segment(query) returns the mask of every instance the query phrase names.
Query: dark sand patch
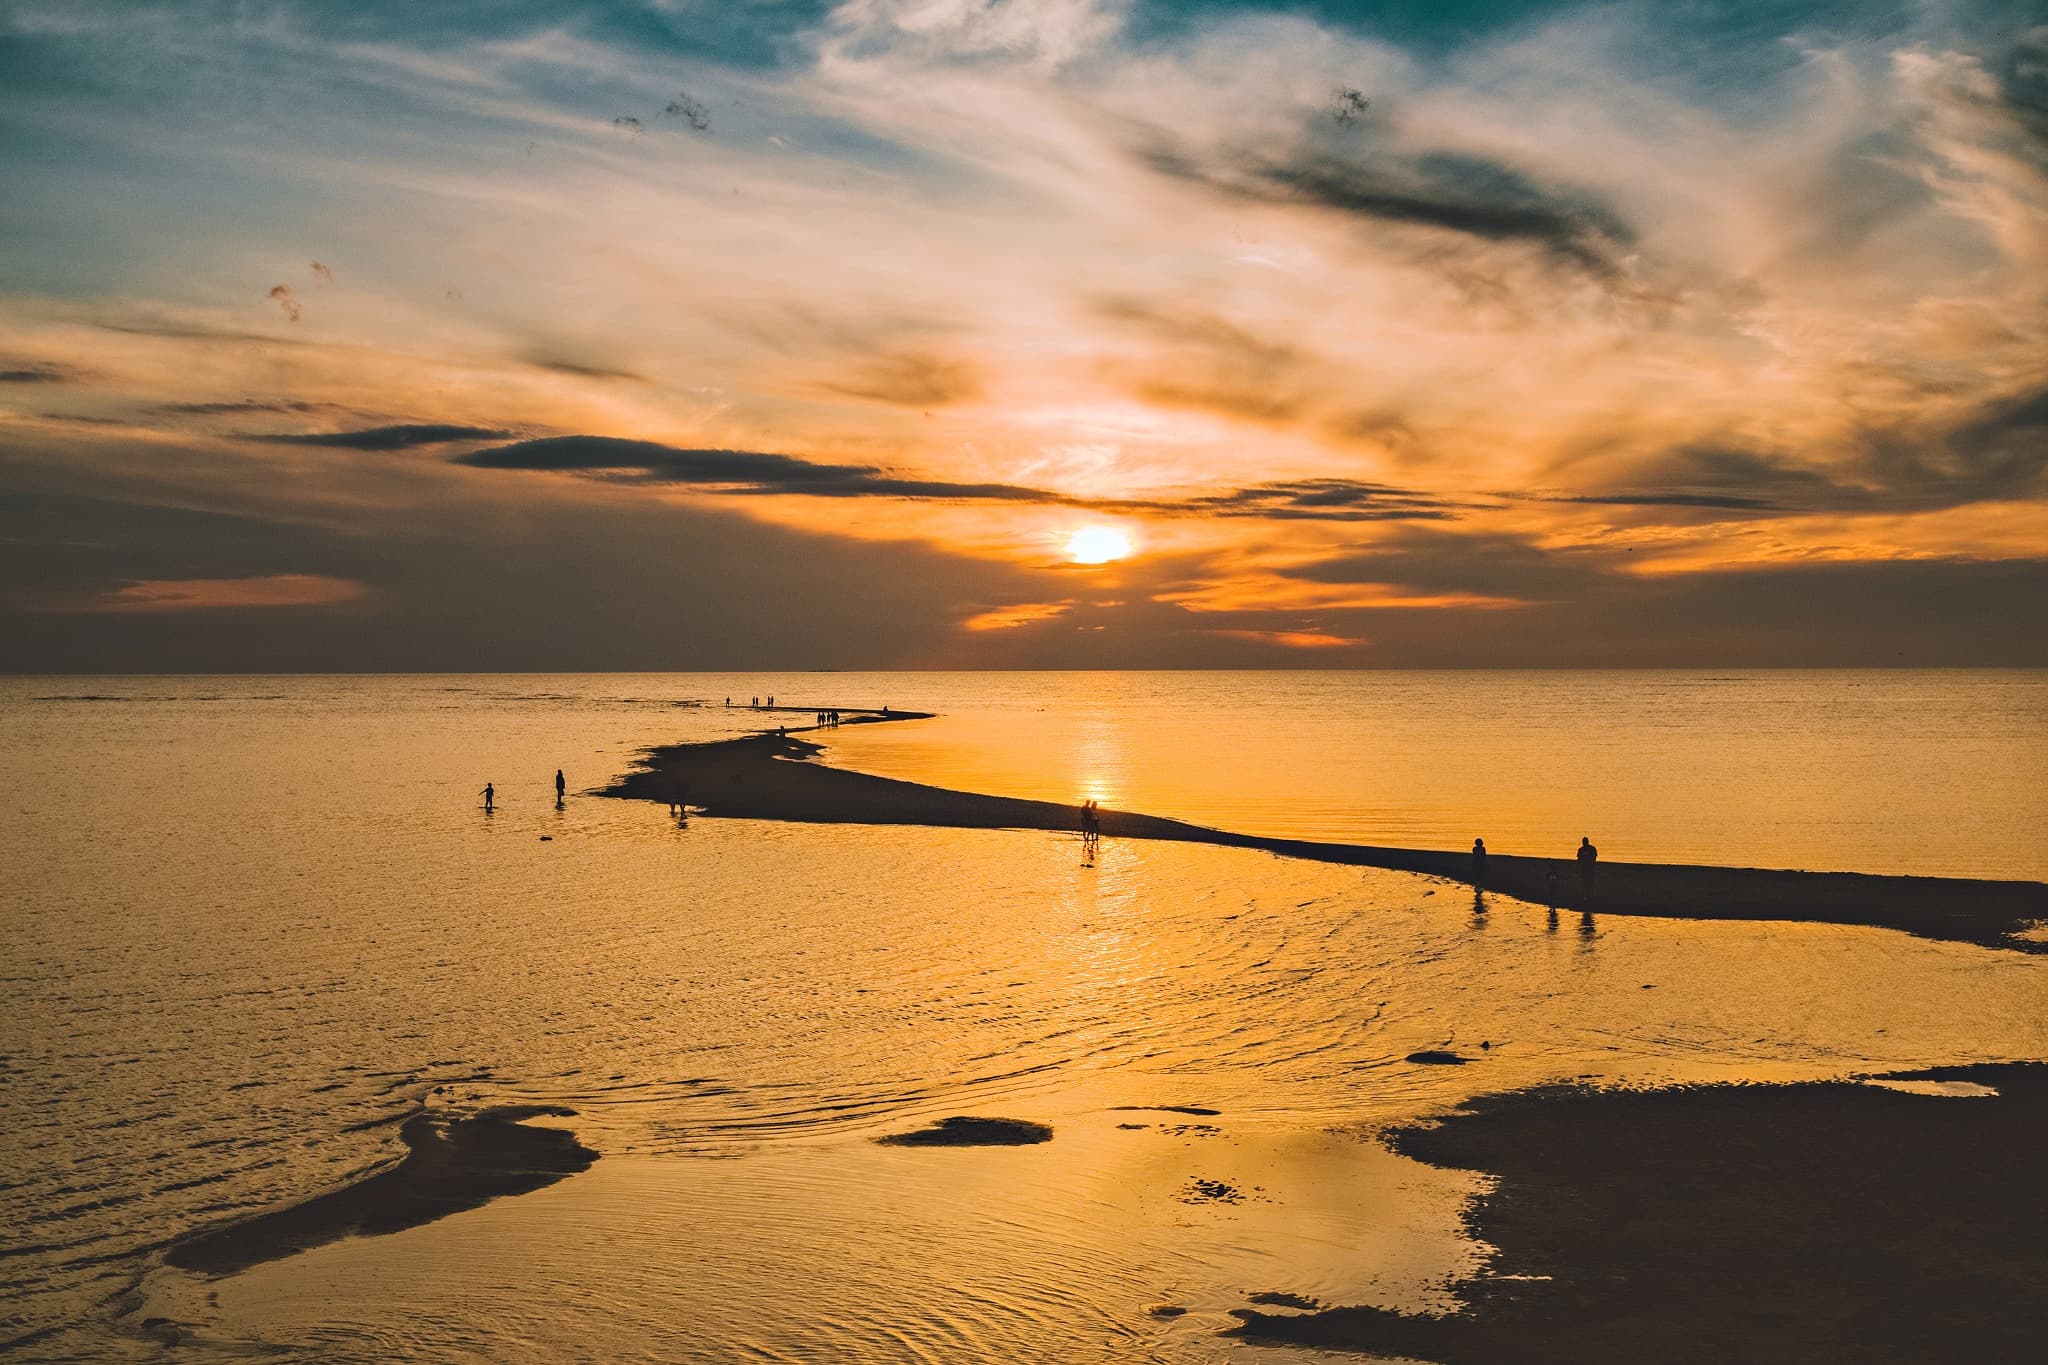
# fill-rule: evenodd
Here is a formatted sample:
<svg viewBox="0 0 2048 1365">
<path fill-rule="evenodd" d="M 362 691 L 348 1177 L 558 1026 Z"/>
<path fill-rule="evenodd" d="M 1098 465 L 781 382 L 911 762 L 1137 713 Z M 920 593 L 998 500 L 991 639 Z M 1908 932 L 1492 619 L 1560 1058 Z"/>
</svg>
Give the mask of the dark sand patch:
<svg viewBox="0 0 2048 1365">
<path fill-rule="evenodd" d="M 1047 1125 L 1021 1119 L 954 1116 L 945 1118 L 928 1128 L 884 1136 L 875 1140 L 883 1145 L 960 1147 L 969 1146 L 1009 1146 L 1038 1144 L 1052 1140 L 1053 1129 Z"/>
<path fill-rule="evenodd" d="M 1913 1078 L 1992 1086 L 1998 1097 L 1960 1098 L 1904 1093 L 1854 1082 L 1685 1088 L 1650 1092 L 1549 1091 L 1483 1100 L 1435 1127 L 1400 1130 L 1389 1139 L 1399 1151 L 1434 1165 L 1493 1172 L 1499 1184 L 1467 1210 L 1471 1235 L 1499 1250 L 1487 1274 L 1457 1289 L 1464 1310 L 1446 1317 L 1411 1316 L 1360 1306 L 1289 1316 L 1239 1309 L 1235 1336 L 1440 1362 L 1786 1362 L 2033 1362 L 2048 1334 L 2048 1162 L 2041 1159 L 2040 1134 L 2048 1129 L 2048 1064 L 2004 1064 L 1913 1073 Z"/>
<path fill-rule="evenodd" d="M 1205 1117 L 1213 1117 L 1220 1116 L 1222 1111 L 1212 1108 L 1188 1105 L 1122 1105 L 1111 1107 L 1110 1112 L 1146 1112 L 1169 1113 Z"/>
<path fill-rule="evenodd" d="M 1450 1051 L 1437 1049 L 1425 1049 L 1408 1054 L 1405 1060 L 1411 1063 L 1433 1065 L 1461 1066 L 1467 1064 L 1471 1059 Z"/>
<path fill-rule="evenodd" d="M 1189 1310 L 1184 1306 L 1172 1304 L 1159 1304 L 1151 1307 L 1146 1311 L 1153 1317 L 1165 1319 L 1175 1318 L 1185 1315 Z"/>
<path fill-rule="evenodd" d="M 229 1274 L 349 1236 L 373 1236 L 394 1233 L 485 1204 L 494 1198 L 530 1192 L 588 1168 L 599 1157 L 564 1130 L 526 1125 L 522 1120 L 543 1116 L 574 1116 L 574 1110 L 544 1105 L 506 1105 L 458 1118 L 422 1112 L 406 1119 L 399 1134 L 410 1150 L 398 1164 L 355 1184 L 302 1203 L 194 1235 L 174 1245 L 165 1258 L 172 1266 L 213 1275 Z"/>
<path fill-rule="evenodd" d="M 2048 886 L 2041 883 L 1636 863 L 1601 862 L 1595 887 L 1583 886 L 1568 858 L 1546 859 L 1495 853 L 1488 858 L 1485 890 L 1536 904 L 1546 904 L 1547 873 L 1554 865 L 1563 876 L 1555 904 L 1580 911 L 1680 918 L 1824 922 L 1892 928 L 1926 937 L 2048 953 L 2048 940 L 2030 932 L 2048 917 Z M 763 734 L 739 739 L 650 749 L 637 768 L 597 794 L 667 803 L 682 801 L 710 816 L 796 821 L 1079 831 L 1080 811 L 1077 805 L 975 794 L 884 778 L 809 762 L 822 746 L 790 736 Z M 1131 812 L 1102 809 L 1099 818 L 1103 837 L 1161 839 L 1254 849 L 1329 863 L 1377 867 L 1467 881 L 1470 853 L 1254 837 Z M 920 719 L 921 714 L 895 713 L 866 717 L 874 722 Z"/>
<path fill-rule="evenodd" d="M 1321 1301 L 1311 1297 L 1283 1291 L 1265 1291 L 1246 1295 L 1247 1300 L 1252 1303 L 1311 1312 L 1321 1310 L 1324 1306 Z"/>
</svg>

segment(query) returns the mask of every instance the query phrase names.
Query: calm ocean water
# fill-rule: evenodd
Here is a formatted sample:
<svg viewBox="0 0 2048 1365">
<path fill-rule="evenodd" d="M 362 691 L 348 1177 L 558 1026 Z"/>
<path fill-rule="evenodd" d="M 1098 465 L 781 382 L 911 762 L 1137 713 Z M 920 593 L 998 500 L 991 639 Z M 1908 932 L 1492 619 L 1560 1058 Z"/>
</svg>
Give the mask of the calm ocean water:
<svg viewBox="0 0 2048 1365">
<path fill-rule="evenodd" d="M 0 728 L 10 768 L 0 1005 L 0 1338 L 26 1359 L 157 1354 L 139 1323 L 175 1304 L 201 1358 L 274 1348 L 320 1358 L 954 1358 L 999 1344 L 1010 1359 L 1235 1358 L 1203 1311 L 1154 1325 L 1142 1305 L 1170 1291 L 1206 1311 L 1282 1277 L 1339 1301 L 1424 1302 L 1451 1267 L 1388 1233 L 1389 1208 L 1427 1223 L 1422 1176 L 1388 1176 L 1349 1127 L 1422 1113 L 1476 1092 L 1561 1078 L 1781 1077 L 2048 1055 L 2048 961 L 1863 929 L 1554 918 L 1413 876 L 1291 863 L 1247 851 L 1114 844 L 1090 871 L 1056 835 L 667 820 L 657 808 L 585 797 L 651 743 L 711 738 L 760 726 L 733 698 L 940 710 L 940 720 L 831 732 L 831 762 L 979 790 L 1105 803 L 1261 833 L 1540 853 L 1591 834 L 1610 857 L 2041 878 L 2048 867 L 2048 675 L 2035 672 L 1696 674 L 1119 674 L 5 679 Z M 334 1188 L 393 1160 L 395 1123 L 420 1106 L 560 1102 L 604 1160 L 588 1175 L 408 1234 L 319 1251 L 209 1285 L 160 1264 L 176 1236 Z M 937 1165 L 867 1139 L 958 1111 L 1053 1121 L 1058 1166 Z M 1170 1193 L 1235 1161 L 1263 1174 L 1242 1207 L 1195 1210 Z M 1121 1104 L 1221 1108 L 1212 1133 L 1120 1130 Z M 1497 1041 L 1484 1067 L 1415 1067 L 1409 1051 Z M 542 1285 L 521 1280 L 540 1225 L 562 1250 Z M 503 804 L 486 818 L 475 794 L 488 779 Z M 558 765 L 572 799 L 552 808 Z"/>
</svg>

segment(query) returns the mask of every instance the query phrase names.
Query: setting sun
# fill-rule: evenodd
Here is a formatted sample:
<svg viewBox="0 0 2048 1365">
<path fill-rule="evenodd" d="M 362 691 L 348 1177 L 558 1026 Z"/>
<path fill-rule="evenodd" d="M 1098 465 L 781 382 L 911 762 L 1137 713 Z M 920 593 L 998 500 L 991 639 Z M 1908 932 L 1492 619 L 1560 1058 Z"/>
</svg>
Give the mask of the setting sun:
<svg viewBox="0 0 2048 1365">
<path fill-rule="evenodd" d="M 1127 557 L 1133 549 L 1127 534 L 1115 529 L 1099 525 L 1076 529 L 1069 538 L 1066 549 L 1067 557 L 1076 564 L 1095 565 Z"/>
</svg>

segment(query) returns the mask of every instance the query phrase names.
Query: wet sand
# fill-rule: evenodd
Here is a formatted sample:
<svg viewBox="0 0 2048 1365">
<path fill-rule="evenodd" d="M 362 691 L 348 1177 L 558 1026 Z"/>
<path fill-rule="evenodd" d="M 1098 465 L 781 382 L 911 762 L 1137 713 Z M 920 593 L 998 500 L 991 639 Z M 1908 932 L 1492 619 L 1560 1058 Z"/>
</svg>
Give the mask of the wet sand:
<svg viewBox="0 0 2048 1365">
<path fill-rule="evenodd" d="M 388 1235 L 479 1206 L 499 1197 L 527 1193 L 589 1168 L 598 1156 L 564 1130 L 526 1125 L 525 1118 L 574 1115 L 574 1111 L 556 1106 L 505 1105 L 457 1119 L 423 1112 L 407 1120 L 399 1132 L 409 1151 L 396 1166 L 312 1200 L 198 1234 L 173 1246 L 165 1258 L 172 1267 L 223 1276 L 347 1237 Z"/>
<path fill-rule="evenodd" d="M 1350 1306 L 1285 1314 L 1242 1308 L 1234 1335 L 1271 1343 L 1459 1362 L 1751 1361 L 1990 1362 L 2037 1361 L 2048 1332 L 2048 1165 L 2039 1158 L 2039 1136 L 2048 1120 L 2048 1064 L 2018 1063 L 1912 1072 L 1913 1080 L 1995 1087 L 1995 1098 L 1950 1098 L 1845 1082 L 1776 1086 L 1716 1086 L 1642 1092 L 1544 1091 L 1480 1101 L 1437 1126 L 1401 1129 L 1390 1136 L 1396 1150 L 1438 1167 L 1492 1172 L 1499 1184 L 1467 1209 L 1468 1231 L 1499 1251 L 1484 1275 L 1456 1289 L 1463 1311 L 1432 1317 Z"/>
<path fill-rule="evenodd" d="M 1865 925 L 1903 930 L 1923 937 L 2042 952 L 2048 944 L 2014 937 L 2048 917 L 2048 884 L 2026 882 L 1617 862 L 1602 862 L 1589 886 L 1571 860 L 1490 854 L 1483 890 L 1574 911 L 1699 919 L 1776 920 Z M 764 734 L 734 740 L 656 748 L 601 795 L 686 804 L 708 816 L 822 822 L 1078 831 L 1079 811 L 1074 805 L 970 793 L 874 776 L 811 762 L 823 746 L 790 735 Z M 1177 840 L 1265 850 L 1279 855 L 1342 864 L 1379 867 L 1469 882 L 1470 853 L 1255 837 L 1132 812 L 1104 809 L 1099 813 L 1103 837 Z M 862 716 L 866 723 L 928 718 L 912 712 Z M 1555 894 L 1547 884 L 1553 867 L 1559 876 Z"/>
</svg>

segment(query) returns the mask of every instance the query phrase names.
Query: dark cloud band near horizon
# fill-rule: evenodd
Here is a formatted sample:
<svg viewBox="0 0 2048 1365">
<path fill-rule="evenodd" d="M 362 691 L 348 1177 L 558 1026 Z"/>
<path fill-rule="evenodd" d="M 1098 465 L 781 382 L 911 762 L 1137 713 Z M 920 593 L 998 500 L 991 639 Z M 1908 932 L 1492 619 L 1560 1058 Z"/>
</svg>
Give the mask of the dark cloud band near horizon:
<svg viewBox="0 0 2048 1365">
<path fill-rule="evenodd" d="M 1088 498 L 1025 485 L 934 480 L 893 475 L 879 466 L 823 463 L 781 453 L 718 449 L 685 449 L 654 442 L 598 436 L 546 437 L 452 456 L 450 463 L 481 469 L 572 474 L 619 482 L 661 484 L 726 495 L 772 495 L 1007 503 L 1068 508 L 1111 514 L 1332 521 L 1449 520 L 1465 504 L 1387 485 L 1336 478 L 1273 481 L 1218 493 L 1172 498 Z M 336 436 L 309 443 L 350 444 Z"/>
</svg>

